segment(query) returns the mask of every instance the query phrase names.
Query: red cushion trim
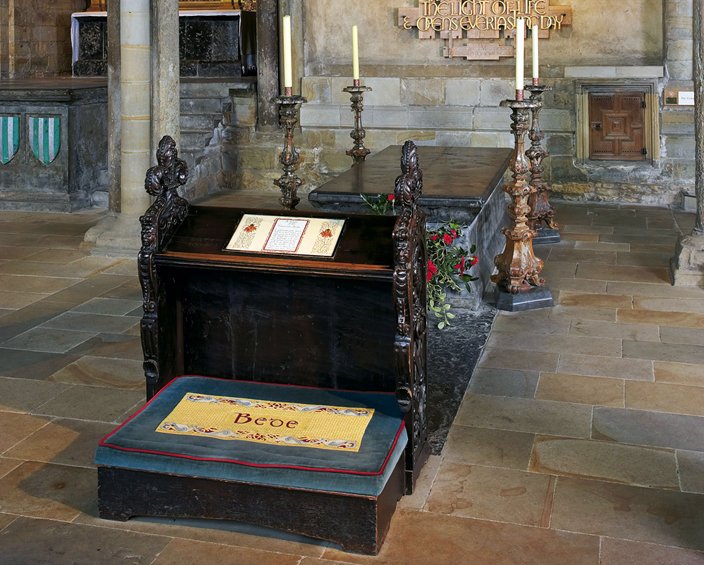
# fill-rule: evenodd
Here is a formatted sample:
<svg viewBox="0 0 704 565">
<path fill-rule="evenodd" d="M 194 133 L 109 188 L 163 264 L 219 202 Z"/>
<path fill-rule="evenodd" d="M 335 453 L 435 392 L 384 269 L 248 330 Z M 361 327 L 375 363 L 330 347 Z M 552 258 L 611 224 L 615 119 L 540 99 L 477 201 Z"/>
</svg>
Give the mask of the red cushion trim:
<svg viewBox="0 0 704 565">
<path fill-rule="evenodd" d="M 391 448 L 383 464 L 378 472 L 366 472 L 329 468 L 317 468 L 288 465 L 262 464 L 256 464 L 232 459 L 216 458 L 206 458 L 173 453 L 140 449 L 127 448 L 110 444 L 105 442 L 107 437 L 102 440 L 99 444 L 101 446 L 129 452 L 145 453 L 175 457 L 201 461 L 225 462 L 238 464 L 251 467 L 264 468 L 273 468 L 290 469 L 320 472 L 330 472 L 369 476 L 378 476 L 383 474 L 390 457 L 397 444 L 405 425 L 402 423 L 397 433 Z"/>
</svg>

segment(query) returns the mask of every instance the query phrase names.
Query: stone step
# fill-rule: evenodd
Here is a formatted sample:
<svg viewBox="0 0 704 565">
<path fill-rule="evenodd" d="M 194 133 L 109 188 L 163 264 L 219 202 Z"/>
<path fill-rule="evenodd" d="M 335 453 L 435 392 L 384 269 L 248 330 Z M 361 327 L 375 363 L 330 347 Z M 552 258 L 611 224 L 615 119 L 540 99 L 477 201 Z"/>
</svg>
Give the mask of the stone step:
<svg viewBox="0 0 704 565">
<path fill-rule="evenodd" d="M 207 115 L 187 115 L 181 115 L 180 124 L 182 131 L 197 132 L 205 132 L 213 130 L 223 118 L 222 114 L 218 115 L 209 114 Z"/>
<path fill-rule="evenodd" d="M 180 96 L 184 98 L 224 98 L 232 95 L 239 96 L 243 96 L 254 95 L 256 91 L 256 77 L 249 78 L 238 78 L 230 80 L 226 79 L 194 79 L 182 78 L 180 84 Z"/>
<path fill-rule="evenodd" d="M 180 147 L 180 151 L 202 151 L 208 144 L 213 135 L 213 131 L 205 132 L 195 132 L 184 130 L 181 131 Z"/>
<path fill-rule="evenodd" d="M 181 114 L 193 115 L 207 114 L 205 115 L 221 114 L 229 108 L 231 108 L 232 103 L 229 98 L 225 99 L 217 98 L 181 98 L 180 103 L 180 108 Z"/>
</svg>

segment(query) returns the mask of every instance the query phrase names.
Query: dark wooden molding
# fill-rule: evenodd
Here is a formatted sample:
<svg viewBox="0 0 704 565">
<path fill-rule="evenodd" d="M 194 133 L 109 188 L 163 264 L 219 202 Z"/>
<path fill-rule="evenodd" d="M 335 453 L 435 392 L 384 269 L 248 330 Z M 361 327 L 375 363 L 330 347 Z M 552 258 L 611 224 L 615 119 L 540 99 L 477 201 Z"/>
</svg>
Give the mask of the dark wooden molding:
<svg viewBox="0 0 704 565">
<path fill-rule="evenodd" d="M 157 166 L 150 168 L 147 172 L 145 182 L 145 190 L 156 199 L 144 215 L 140 217 L 142 246 L 138 256 L 138 272 L 143 294 L 143 306 L 144 312 L 141 322 L 141 335 L 144 358 L 143 366 L 147 382 L 147 398 L 152 396 L 159 377 L 159 327 L 157 302 L 163 293 L 159 292 L 160 282 L 154 262 L 154 254 L 160 251 L 187 216 L 189 207 L 188 202 L 177 194 L 178 187 L 184 185 L 188 177 L 188 169 L 186 163 L 179 158 L 175 142 L 170 136 L 164 136 L 159 144 L 157 152 Z"/>
<path fill-rule="evenodd" d="M 427 323 L 426 300 L 427 278 L 427 254 L 425 239 L 426 213 L 416 206 L 422 192 L 422 171 L 419 165 L 416 147 L 412 141 L 408 141 L 403 145 L 401 163 L 402 174 L 396 179 L 394 197 L 401 206 L 400 214 L 393 230 L 394 254 L 394 294 L 397 322 L 394 350 L 394 367 L 396 378 L 396 397 L 400 408 L 406 415 L 409 438 L 406 467 L 408 471 L 407 491 L 412 493 L 417 475 L 428 453 L 426 412 L 427 364 Z"/>
</svg>

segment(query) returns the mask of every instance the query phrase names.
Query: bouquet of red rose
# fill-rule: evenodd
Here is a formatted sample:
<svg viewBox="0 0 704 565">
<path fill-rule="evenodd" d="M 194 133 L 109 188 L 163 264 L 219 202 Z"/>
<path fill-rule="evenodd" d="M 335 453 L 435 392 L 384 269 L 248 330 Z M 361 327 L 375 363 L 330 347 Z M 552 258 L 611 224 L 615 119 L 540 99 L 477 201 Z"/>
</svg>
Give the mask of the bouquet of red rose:
<svg viewBox="0 0 704 565">
<path fill-rule="evenodd" d="M 478 257 L 474 254 L 477 248 L 473 243 L 469 252 L 456 244 L 456 240 L 461 234 L 461 227 L 457 224 L 449 222 L 432 231 L 428 231 L 426 235 L 428 258 L 427 292 L 428 298 L 428 307 L 440 320 L 438 327 L 442 329 L 449 324 L 449 320 L 455 317 L 450 311 L 450 304 L 445 303 L 447 289 L 457 293 L 461 292 L 463 286 L 471 293 L 469 282 L 478 279 L 469 274 L 469 269 L 478 262 Z"/>
</svg>

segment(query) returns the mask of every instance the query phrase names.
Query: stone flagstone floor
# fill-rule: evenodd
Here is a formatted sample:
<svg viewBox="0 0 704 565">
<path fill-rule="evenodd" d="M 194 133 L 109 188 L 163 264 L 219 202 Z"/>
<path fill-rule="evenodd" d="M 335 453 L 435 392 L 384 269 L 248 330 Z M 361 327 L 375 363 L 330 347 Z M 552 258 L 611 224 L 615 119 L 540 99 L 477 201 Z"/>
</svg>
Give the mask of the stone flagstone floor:
<svg viewBox="0 0 704 565">
<path fill-rule="evenodd" d="M 142 304 L 134 260 L 94 258 L 82 244 L 83 235 L 104 213 L 93 211 L 68 215 L 0 211 L 0 564 L 190 564 L 198 562 L 245 565 L 384 564 L 679 565 L 704 564 L 704 289 L 669 286 L 667 267 L 677 236 L 692 229 L 694 216 L 651 207 L 560 204 L 557 211 L 564 241 L 537 251 L 547 262 L 543 272 L 558 304 L 553 309 L 499 314 L 441 455 L 430 458 L 415 495 L 403 498 L 379 557 L 348 554 L 321 542 L 230 523 L 134 519 L 122 524 L 96 518 L 96 472 L 91 459 L 98 440 L 142 405 L 144 396 L 138 324 Z M 218 201 L 227 205 L 238 200 L 233 194 Z"/>
</svg>

